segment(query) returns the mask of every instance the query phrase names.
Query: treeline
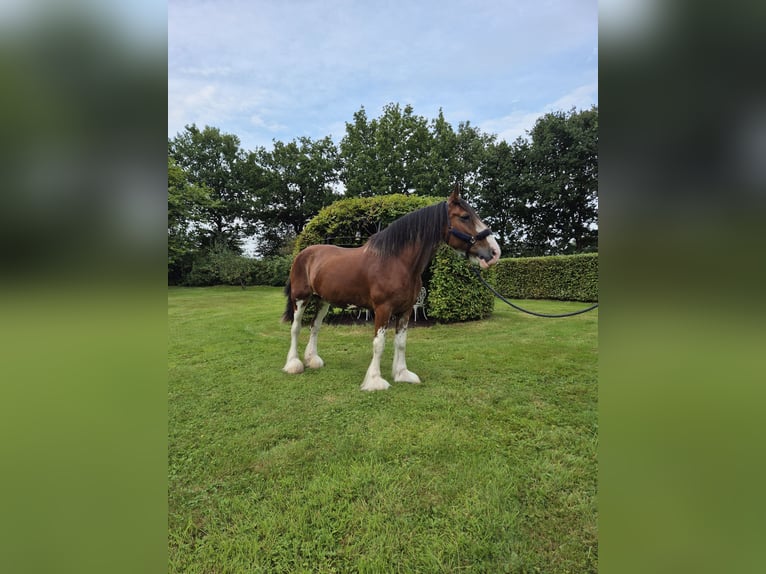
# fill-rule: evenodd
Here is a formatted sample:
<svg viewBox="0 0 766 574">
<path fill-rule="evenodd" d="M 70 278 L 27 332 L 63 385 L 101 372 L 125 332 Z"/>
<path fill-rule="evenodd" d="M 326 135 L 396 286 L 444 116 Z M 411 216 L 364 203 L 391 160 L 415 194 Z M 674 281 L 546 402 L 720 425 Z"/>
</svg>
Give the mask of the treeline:
<svg viewBox="0 0 766 574">
<path fill-rule="evenodd" d="M 216 260 L 235 261 L 247 239 L 254 240 L 258 257 L 288 256 L 296 236 L 320 209 L 342 197 L 397 194 L 446 196 L 455 182 L 463 184 L 464 193 L 497 235 L 505 256 L 530 256 L 589 252 L 597 250 L 598 170 L 598 108 L 553 112 L 539 118 L 527 137 L 508 143 L 463 121 L 454 129 L 440 111 L 437 118 L 430 120 L 415 114 L 412 107 L 389 103 L 378 118 L 369 119 L 363 107 L 353 115 L 338 146 L 328 137 L 317 140 L 302 136 L 287 143 L 275 141 L 271 149 L 242 150 L 239 138 L 213 127 L 190 125 L 168 141 L 168 270 L 170 283 L 191 283 Z"/>
</svg>

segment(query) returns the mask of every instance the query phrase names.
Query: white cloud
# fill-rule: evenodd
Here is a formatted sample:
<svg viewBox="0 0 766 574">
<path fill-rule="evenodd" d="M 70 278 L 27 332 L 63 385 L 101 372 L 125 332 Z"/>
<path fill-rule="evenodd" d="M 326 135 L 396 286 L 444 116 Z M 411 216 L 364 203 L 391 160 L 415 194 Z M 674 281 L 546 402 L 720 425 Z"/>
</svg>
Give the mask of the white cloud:
<svg viewBox="0 0 766 574">
<path fill-rule="evenodd" d="M 182 67 L 178 69 L 179 75 L 187 76 L 212 77 L 230 76 L 232 72 L 232 67 L 225 65 L 223 66 L 202 66 L 196 67 L 192 66 Z"/>
<path fill-rule="evenodd" d="M 290 139 L 304 134 L 317 139 L 331 134 L 336 142 L 345 134 L 345 124 L 363 104 L 370 117 L 376 117 L 386 103 L 413 104 L 416 113 L 432 119 L 441 107 L 450 121 L 465 121 L 511 140 L 524 133 L 547 108 L 540 112 L 541 95 L 565 110 L 588 97 L 575 91 L 560 97 L 562 87 L 595 74 L 596 0 L 561 3 L 531 0 L 452 0 L 448 11 L 437 0 L 423 0 L 415 3 L 393 0 L 384 4 L 341 0 L 304 0 L 300 3 L 263 0 L 170 0 L 168 7 L 169 131 L 171 135 L 190 123 L 214 125 L 239 136 L 245 149 L 269 144 L 274 137 Z"/>
<path fill-rule="evenodd" d="M 580 109 L 587 109 L 597 102 L 597 97 L 598 87 L 596 83 L 580 86 L 559 98 L 548 107 L 552 110 L 562 110 L 567 111 L 573 107 Z"/>
<path fill-rule="evenodd" d="M 527 137 L 526 132 L 532 128 L 535 122 L 543 113 L 537 112 L 517 111 L 501 118 L 488 120 L 482 123 L 479 127 L 486 132 L 497 135 L 499 140 L 504 140 L 508 142 L 513 142 L 519 137 Z"/>
<path fill-rule="evenodd" d="M 257 128 L 262 128 L 270 132 L 278 132 L 283 130 L 287 127 L 277 122 L 270 122 L 265 120 L 258 114 L 252 114 L 249 119 L 250 125 L 251 125 Z"/>
<path fill-rule="evenodd" d="M 499 140 L 513 142 L 519 137 L 528 137 L 527 132 L 532 129 L 537 119 L 548 113 L 556 111 L 568 111 L 572 108 L 581 109 L 588 109 L 598 101 L 598 87 L 596 83 L 581 85 L 550 103 L 534 111 L 524 110 L 519 110 L 500 118 L 486 120 L 478 126 L 485 132 L 496 134 Z"/>
</svg>

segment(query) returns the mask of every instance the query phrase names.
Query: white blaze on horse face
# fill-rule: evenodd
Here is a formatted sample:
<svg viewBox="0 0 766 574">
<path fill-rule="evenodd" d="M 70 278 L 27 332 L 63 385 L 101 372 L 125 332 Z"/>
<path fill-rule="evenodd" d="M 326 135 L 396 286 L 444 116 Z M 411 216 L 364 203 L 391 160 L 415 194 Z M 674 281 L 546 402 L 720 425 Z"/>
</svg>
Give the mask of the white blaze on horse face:
<svg viewBox="0 0 766 574">
<path fill-rule="evenodd" d="M 499 245 L 493 235 L 489 235 L 486 240 L 493 254 L 492 258 L 488 261 L 474 256 L 474 262 L 477 258 L 479 264 L 483 269 L 487 269 L 499 260 L 501 253 Z M 483 222 L 479 220 L 476 225 L 476 231 L 477 235 L 488 228 Z"/>
<path fill-rule="evenodd" d="M 364 380 L 361 386 L 361 390 L 369 391 L 380 390 L 384 390 L 389 388 L 390 384 L 381 377 L 380 370 L 380 362 L 385 346 L 386 327 L 380 327 L 373 341 L 373 355 Z"/>
</svg>

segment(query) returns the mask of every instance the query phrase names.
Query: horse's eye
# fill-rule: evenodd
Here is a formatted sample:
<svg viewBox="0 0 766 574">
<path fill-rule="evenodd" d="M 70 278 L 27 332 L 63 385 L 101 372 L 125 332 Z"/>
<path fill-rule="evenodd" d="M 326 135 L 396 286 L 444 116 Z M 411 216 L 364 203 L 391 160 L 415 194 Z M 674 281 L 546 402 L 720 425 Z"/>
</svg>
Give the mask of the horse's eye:
<svg viewBox="0 0 766 574">
<path fill-rule="evenodd" d="M 466 214 L 462 215 L 459 216 L 459 217 L 462 221 L 466 222 L 470 220 L 470 216 Z"/>
</svg>

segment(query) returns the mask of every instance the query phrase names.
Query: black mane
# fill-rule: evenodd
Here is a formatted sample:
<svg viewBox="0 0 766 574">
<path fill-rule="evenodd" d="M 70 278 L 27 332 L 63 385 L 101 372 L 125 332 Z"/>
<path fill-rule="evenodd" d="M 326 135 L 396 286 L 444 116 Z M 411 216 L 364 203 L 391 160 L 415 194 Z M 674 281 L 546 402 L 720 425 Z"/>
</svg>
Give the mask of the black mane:
<svg viewBox="0 0 766 574">
<path fill-rule="evenodd" d="M 371 236 L 367 243 L 368 248 L 383 256 L 390 256 L 398 254 L 403 248 L 414 243 L 420 243 L 424 252 L 431 253 L 443 238 L 444 230 L 448 223 L 445 201 L 419 209 L 403 216 L 393 222 L 386 228 Z"/>
</svg>

